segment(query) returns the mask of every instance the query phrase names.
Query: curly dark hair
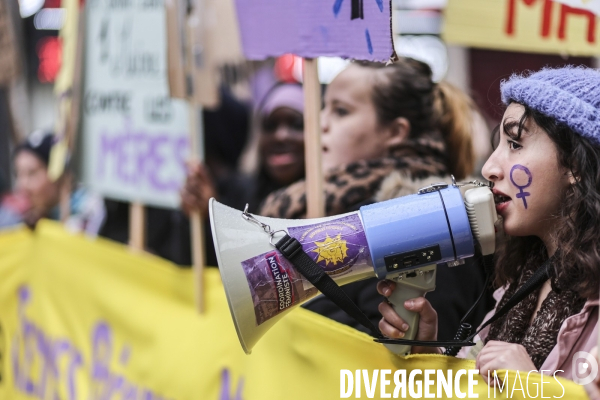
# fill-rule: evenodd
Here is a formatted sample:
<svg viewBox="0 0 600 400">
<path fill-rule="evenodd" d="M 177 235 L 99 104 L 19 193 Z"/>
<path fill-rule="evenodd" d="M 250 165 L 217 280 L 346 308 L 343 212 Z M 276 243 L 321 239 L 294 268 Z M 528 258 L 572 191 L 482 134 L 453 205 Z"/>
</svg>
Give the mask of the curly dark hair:
<svg viewBox="0 0 600 400">
<path fill-rule="evenodd" d="M 600 250 L 600 146 L 593 144 L 564 124 L 522 104 L 525 110 L 519 122 L 517 140 L 521 136 L 525 124 L 530 118 L 547 133 L 556 146 L 559 164 L 572 174 L 575 181 L 566 192 L 559 214 L 555 216 L 559 221 L 557 231 L 554 238 L 559 245 L 554 265 L 554 275 L 553 284 L 558 285 L 558 289 L 573 289 L 583 298 L 598 297 L 599 292 Z M 496 254 L 497 258 L 495 274 L 495 285 L 500 286 L 516 283 L 527 264 L 541 265 L 548 257 L 545 246 L 539 238 L 532 236 L 526 237 L 507 237 Z"/>
</svg>

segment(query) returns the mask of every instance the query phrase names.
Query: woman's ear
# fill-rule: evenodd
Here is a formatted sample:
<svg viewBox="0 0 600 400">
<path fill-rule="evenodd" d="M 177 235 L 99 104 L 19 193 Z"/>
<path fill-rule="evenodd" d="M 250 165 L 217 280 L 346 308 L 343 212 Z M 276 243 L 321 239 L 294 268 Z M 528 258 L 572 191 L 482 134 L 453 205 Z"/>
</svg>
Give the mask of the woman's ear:
<svg viewBox="0 0 600 400">
<path fill-rule="evenodd" d="M 411 127 L 410 122 L 405 117 L 399 117 L 392 121 L 390 128 L 391 133 L 386 142 L 388 148 L 392 148 L 397 146 L 401 144 L 404 140 L 408 138 L 410 133 Z"/>
<path fill-rule="evenodd" d="M 572 171 L 568 171 L 566 174 L 568 178 L 570 184 L 573 185 L 579 181 L 579 177 L 576 177 L 574 173 Z"/>
</svg>

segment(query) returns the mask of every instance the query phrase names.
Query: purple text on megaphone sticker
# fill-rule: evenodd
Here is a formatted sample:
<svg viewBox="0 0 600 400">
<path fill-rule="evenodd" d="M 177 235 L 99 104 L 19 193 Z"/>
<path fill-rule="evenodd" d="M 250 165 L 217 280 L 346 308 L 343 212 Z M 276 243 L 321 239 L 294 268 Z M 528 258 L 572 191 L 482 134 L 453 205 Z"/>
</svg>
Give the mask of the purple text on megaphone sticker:
<svg viewBox="0 0 600 400">
<path fill-rule="evenodd" d="M 374 274 L 369 250 L 363 226 L 358 215 L 354 214 L 317 224 L 298 227 L 292 227 L 288 229 L 289 234 L 299 240 L 305 252 L 331 276 L 348 275 L 365 275 Z M 255 256 L 241 263 L 248 281 L 254 306 L 257 325 L 261 324 L 267 320 L 297 304 L 315 295 L 318 291 L 276 250 Z"/>
<path fill-rule="evenodd" d="M 313 296 L 318 291 L 314 288 L 305 291 L 302 275 L 277 251 L 274 250 L 241 262 L 248 282 L 254 306 L 257 326 L 271 318 L 304 300 Z"/>
</svg>

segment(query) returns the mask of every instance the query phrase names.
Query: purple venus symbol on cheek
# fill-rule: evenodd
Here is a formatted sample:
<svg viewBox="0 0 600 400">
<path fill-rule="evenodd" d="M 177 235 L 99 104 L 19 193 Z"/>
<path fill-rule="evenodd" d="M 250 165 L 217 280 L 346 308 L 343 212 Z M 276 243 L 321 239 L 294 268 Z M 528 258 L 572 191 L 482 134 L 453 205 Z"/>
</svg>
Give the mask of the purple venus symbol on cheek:
<svg viewBox="0 0 600 400">
<path fill-rule="evenodd" d="M 521 198 L 523 201 L 525 209 L 528 209 L 526 198 L 527 196 L 531 196 L 529 192 L 525 192 L 524 190 L 531 185 L 532 181 L 532 175 L 528 168 L 522 165 L 517 164 L 512 167 L 510 174 L 510 179 L 513 185 L 521 191 L 516 195 L 517 198 Z M 520 185 L 515 182 L 513 175 L 516 171 L 522 171 L 527 177 L 527 183 L 524 185 Z M 517 174 L 517 178 L 520 174 Z"/>
</svg>

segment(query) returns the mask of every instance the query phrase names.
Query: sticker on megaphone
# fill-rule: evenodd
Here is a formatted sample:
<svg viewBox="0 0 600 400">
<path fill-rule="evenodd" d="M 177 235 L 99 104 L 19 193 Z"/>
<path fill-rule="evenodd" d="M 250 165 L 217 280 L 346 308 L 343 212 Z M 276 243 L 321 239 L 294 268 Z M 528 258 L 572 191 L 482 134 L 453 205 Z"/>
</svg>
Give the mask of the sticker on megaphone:
<svg viewBox="0 0 600 400">
<path fill-rule="evenodd" d="M 365 266 L 372 268 L 372 262 L 366 237 L 362 223 L 357 213 L 340 218 L 318 224 L 288 228 L 289 234 L 300 242 L 304 251 L 330 276 L 351 275 L 363 272 Z M 313 287 L 311 283 L 304 279 L 305 289 Z"/>
<path fill-rule="evenodd" d="M 300 242 L 304 250 L 329 276 L 351 278 L 357 275 L 373 274 L 373 267 L 365 233 L 360 217 L 356 214 L 347 216 L 317 224 L 288 228 L 288 233 Z M 274 250 L 251 258 L 242 262 L 251 293 L 258 325 L 291 307 L 314 296 L 317 291 L 278 251 Z"/>
</svg>

